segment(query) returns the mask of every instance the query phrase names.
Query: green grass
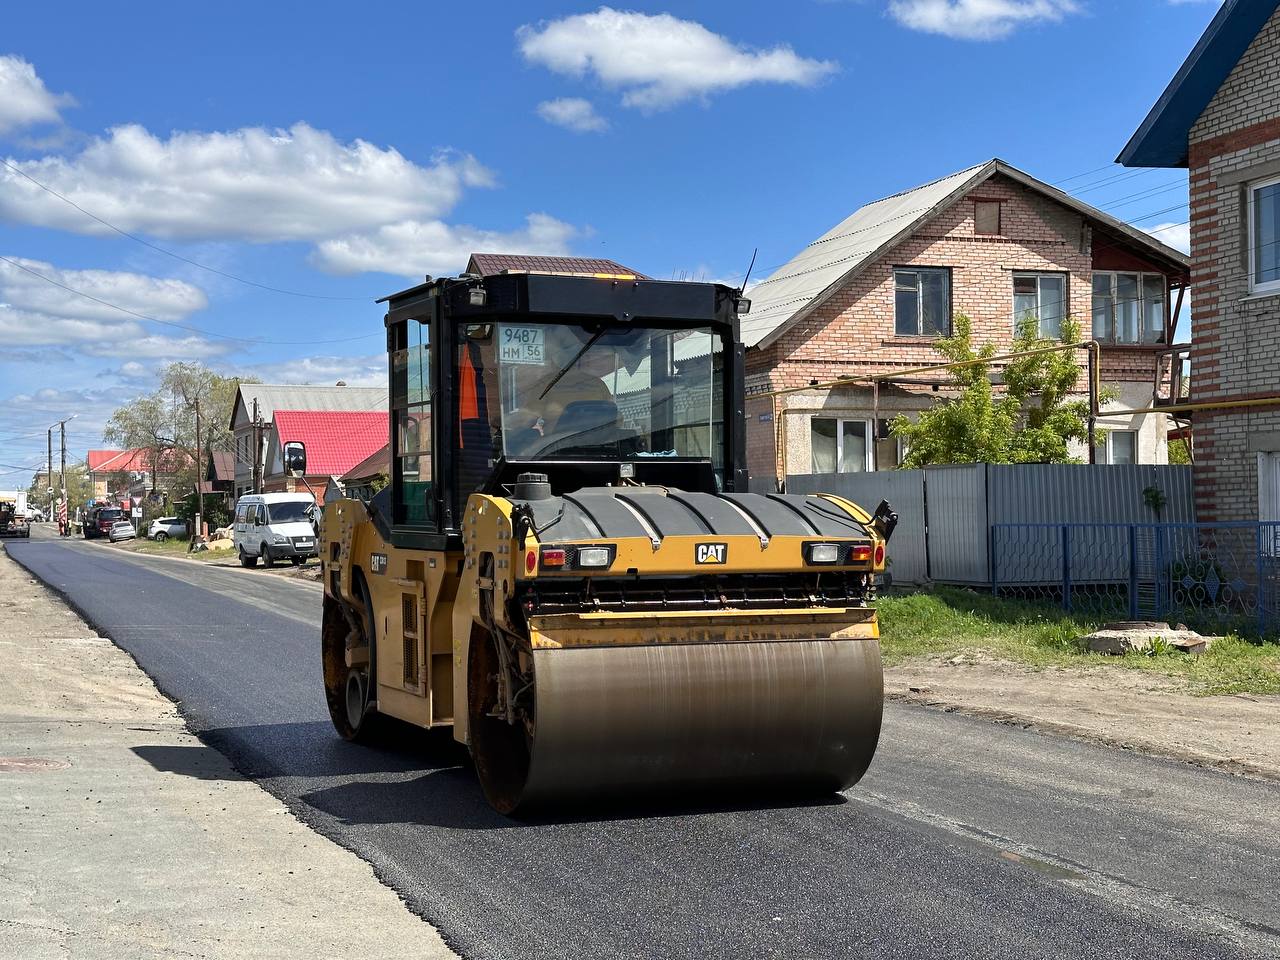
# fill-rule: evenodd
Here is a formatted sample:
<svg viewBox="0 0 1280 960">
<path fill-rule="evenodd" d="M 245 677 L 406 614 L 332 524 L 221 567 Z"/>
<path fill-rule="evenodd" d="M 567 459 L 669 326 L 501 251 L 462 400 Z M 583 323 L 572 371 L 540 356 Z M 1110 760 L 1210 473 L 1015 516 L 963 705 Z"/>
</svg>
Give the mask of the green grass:
<svg viewBox="0 0 1280 960">
<path fill-rule="evenodd" d="M 1069 614 L 1055 606 L 994 598 L 990 595 L 953 587 L 940 587 L 932 591 L 882 596 L 878 603 L 884 660 L 891 666 L 918 657 L 937 657 L 979 653 L 1036 667 L 1091 667 L 1108 666 L 1150 671 L 1184 681 L 1192 692 L 1203 695 L 1241 693 L 1280 694 L 1280 644 L 1252 643 L 1232 635 L 1215 642 L 1205 655 L 1187 655 L 1158 644 L 1153 655 L 1132 654 L 1118 657 L 1089 653 L 1078 639 L 1101 626 L 1100 620 Z"/>
</svg>

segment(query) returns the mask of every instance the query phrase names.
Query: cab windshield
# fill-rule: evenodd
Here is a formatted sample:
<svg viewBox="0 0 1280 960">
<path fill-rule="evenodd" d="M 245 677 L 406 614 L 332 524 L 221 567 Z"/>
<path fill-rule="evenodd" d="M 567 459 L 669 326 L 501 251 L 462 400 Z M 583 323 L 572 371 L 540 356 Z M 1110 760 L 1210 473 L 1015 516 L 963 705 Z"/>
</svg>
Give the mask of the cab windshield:
<svg viewBox="0 0 1280 960">
<path fill-rule="evenodd" d="M 306 521 L 310 519 L 312 508 L 312 501 L 283 501 L 271 503 L 267 506 L 269 523 L 284 523 L 298 521 Z"/>
<path fill-rule="evenodd" d="M 500 322 L 462 325 L 458 361 L 459 421 L 463 446 L 486 446 L 511 460 L 685 458 L 707 459 L 722 465 L 723 357 L 721 339 L 707 328 L 677 329 L 613 325 L 565 325 Z"/>
</svg>

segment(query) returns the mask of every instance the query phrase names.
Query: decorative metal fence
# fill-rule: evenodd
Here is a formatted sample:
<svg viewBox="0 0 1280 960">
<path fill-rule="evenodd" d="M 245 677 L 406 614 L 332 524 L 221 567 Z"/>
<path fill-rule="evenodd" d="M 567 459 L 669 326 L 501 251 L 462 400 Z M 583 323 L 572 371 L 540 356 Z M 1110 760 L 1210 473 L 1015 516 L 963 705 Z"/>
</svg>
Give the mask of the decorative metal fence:
<svg viewBox="0 0 1280 960">
<path fill-rule="evenodd" d="M 999 523 L 991 528 L 992 589 L 995 595 L 1062 604 L 1065 609 L 1104 619 L 1178 621 L 1198 629 L 1264 635 L 1280 634 L 1280 523 Z"/>
</svg>

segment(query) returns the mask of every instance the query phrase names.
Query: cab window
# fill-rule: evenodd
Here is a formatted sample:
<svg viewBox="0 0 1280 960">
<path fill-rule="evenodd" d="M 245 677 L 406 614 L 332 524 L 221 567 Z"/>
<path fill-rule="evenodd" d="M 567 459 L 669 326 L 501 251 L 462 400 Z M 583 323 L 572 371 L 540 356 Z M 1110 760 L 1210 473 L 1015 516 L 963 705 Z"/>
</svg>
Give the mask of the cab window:
<svg viewBox="0 0 1280 960">
<path fill-rule="evenodd" d="M 431 349 L 428 324 L 410 320 L 405 325 L 405 344 L 392 352 L 392 403 L 395 477 L 397 494 L 395 507 L 396 523 L 421 528 L 435 528 L 437 523 L 432 475 Z"/>
</svg>

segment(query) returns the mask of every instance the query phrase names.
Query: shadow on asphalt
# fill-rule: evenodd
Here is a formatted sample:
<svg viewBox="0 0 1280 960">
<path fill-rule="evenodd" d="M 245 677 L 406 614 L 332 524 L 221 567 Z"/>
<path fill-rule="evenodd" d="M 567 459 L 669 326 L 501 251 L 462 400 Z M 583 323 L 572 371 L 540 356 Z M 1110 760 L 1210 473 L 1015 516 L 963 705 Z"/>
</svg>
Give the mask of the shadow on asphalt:
<svg viewBox="0 0 1280 960">
<path fill-rule="evenodd" d="M 526 829 L 564 825 L 749 812 L 759 810 L 798 809 L 838 806 L 848 802 L 841 794 L 797 796 L 793 794 L 754 793 L 747 799 L 703 794 L 673 798 L 653 795 L 558 803 L 519 817 L 508 817 L 494 811 L 485 800 L 473 770 L 468 766 L 434 770 L 415 778 L 396 781 L 354 781 L 302 794 L 301 801 L 340 820 L 346 826 L 389 824 L 410 824 L 472 830 Z"/>
</svg>

